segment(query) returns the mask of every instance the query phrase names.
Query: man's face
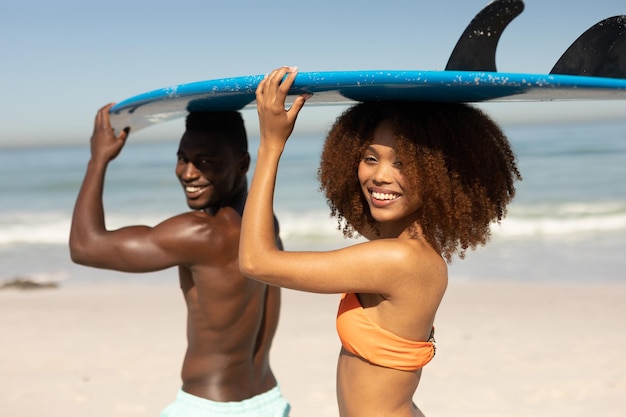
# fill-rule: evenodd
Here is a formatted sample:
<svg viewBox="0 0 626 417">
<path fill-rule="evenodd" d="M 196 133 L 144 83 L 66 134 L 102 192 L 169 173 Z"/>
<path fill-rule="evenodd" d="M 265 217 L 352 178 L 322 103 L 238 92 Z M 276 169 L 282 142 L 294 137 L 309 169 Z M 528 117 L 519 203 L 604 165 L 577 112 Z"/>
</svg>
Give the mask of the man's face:
<svg viewBox="0 0 626 417">
<path fill-rule="evenodd" d="M 178 153 L 178 159 L 175 172 L 184 190 L 188 205 L 191 209 L 198 210 L 219 206 L 229 201 L 235 193 L 239 191 L 244 181 L 249 159 L 246 154 L 240 154 L 227 144 L 229 139 L 223 134 L 204 132 L 185 132 L 180 142 Z"/>
</svg>

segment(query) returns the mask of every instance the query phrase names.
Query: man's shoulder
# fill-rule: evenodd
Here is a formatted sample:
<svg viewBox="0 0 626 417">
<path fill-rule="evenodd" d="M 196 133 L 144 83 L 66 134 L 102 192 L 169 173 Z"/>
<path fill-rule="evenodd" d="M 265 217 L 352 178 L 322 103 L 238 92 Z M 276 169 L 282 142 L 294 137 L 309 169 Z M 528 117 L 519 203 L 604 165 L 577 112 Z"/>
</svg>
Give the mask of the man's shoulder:
<svg viewBox="0 0 626 417">
<path fill-rule="evenodd" d="M 227 257 L 238 245 L 240 230 L 240 220 L 226 219 L 229 215 L 224 216 L 218 213 L 214 215 L 201 211 L 189 211 L 171 217 L 156 226 L 156 232 L 172 245 L 174 245 L 188 257 L 188 262 L 195 264 L 211 264 L 213 260 L 212 254 L 222 257 Z"/>
<path fill-rule="evenodd" d="M 166 222 L 182 228 L 191 228 L 196 229 L 196 232 L 204 232 L 209 233 L 216 232 L 224 232 L 235 229 L 238 232 L 241 226 L 241 216 L 237 211 L 230 207 L 225 207 L 219 209 L 215 214 L 211 214 L 204 211 L 189 211 L 169 218 Z"/>
</svg>

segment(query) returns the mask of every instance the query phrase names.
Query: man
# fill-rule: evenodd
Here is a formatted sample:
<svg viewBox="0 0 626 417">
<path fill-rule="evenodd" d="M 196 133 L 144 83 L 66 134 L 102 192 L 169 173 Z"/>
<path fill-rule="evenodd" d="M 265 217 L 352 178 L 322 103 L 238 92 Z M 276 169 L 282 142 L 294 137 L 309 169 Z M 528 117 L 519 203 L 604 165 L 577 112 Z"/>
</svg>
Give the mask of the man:
<svg viewBox="0 0 626 417">
<path fill-rule="evenodd" d="M 238 265 L 238 252 L 241 217 L 247 194 L 246 175 L 250 161 L 244 124 L 239 112 L 193 112 L 187 117 L 186 128 L 179 145 L 176 172 L 185 193 L 188 206 L 194 210 L 170 218 L 154 227 L 132 226 L 107 231 L 104 220 L 103 189 L 107 165 L 121 152 L 128 135 L 128 129 L 116 135 L 109 121 L 110 103 L 97 112 L 91 143 L 91 158 L 75 205 L 70 235 L 70 251 L 73 262 L 93 267 L 129 272 L 149 272 L 177 266 L 181 287 L 188 311 L 187 327 L 188 345 L 182 366 L 182 387 L 173 403 L 163 411 L 162 417 L 205 415 L 287 416 L 290 407 L 282 396 L 269 364 L 269 349 L 277 327 L 280 305 L 280 290 L 241 276 Z"/>
</svg>

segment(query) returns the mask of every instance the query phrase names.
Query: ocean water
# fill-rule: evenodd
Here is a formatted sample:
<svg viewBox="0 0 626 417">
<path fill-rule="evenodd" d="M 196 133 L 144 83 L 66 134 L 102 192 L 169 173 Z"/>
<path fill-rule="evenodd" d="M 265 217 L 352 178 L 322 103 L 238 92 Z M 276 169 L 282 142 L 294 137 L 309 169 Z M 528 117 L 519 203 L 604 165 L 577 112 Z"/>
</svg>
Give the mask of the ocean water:
<svg viewBox="0 0 626 417">
<path fill-rule="evenodd" d="M 465 260 L 455 260 L 450 267 L 451 280 L 525 280 L 538 282 L 567 281 L 585 282 L 626 281 L 626 180 L 626 122 L 504 127 L 513 145 L 524 180 L 517 185 L 517 195 L 502 225 L 494 225 L 492 239 L 486 246 L 468 253 Z M 60 281 L 62 285 L 92 284 L 113 281 L 161 282 L 176 279 L 175 269 L 153 274 L 126 274 L 83 267 L 72 264 L 67 247 L 71 213 L 89 155 L 88 143 L 70 146 L 0 149 L 0 283 L 19 277 L 45 281 Z M 105 209 L 108 228 L 140 223 L 150 225 L 187 209 L 181 189 L 174 175 L 176 141 L 164 143 L 133 143 L 132 136 L 121 155 L 110 165 L 105 186 Z M 275 206 L 281 225 L 283 241 L 288 249 L 329 249 L 355 243 L 341 236 L 318 188 L 316 174 L 323 134 L 316 136 L 296 136 L 290 139 L 280 167 Z M 250 149 L 254 160 L 258 138 L 250 137 Z"/>
</svg>

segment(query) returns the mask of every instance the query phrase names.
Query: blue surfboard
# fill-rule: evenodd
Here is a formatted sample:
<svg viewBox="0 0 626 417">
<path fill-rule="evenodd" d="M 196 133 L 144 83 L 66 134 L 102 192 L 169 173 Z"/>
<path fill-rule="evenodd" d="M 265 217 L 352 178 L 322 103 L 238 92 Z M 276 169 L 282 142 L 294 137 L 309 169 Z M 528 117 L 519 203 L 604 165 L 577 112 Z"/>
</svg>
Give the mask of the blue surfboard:
<svg viewBox="0 0 626 417">
<path fill-rule="evenodd" d="M 369 70 L 357 71 L 299 72 L 289 94 L 313 93 L 306 105 L 333 105 L 375 100 L 405 100 L 451 102 L 536 101 L 579 100 L 626 100 L 626 79 L 607 78 L 571 75 L 459 71 L 400 71 Z M 255 90 L 263 75 L 252 75 L 203 81 L 166 87 L 135 96 L 116 104 L 111 110 L 111 123 L 116 130 L 129 127 L 134 131 L 159 123 L 185 116 L 189 111 L 238 110 L 255 105 Z"/>
<path fill-rule="evenodd" d="M 320 105 L 347 104 L 360 101 L 385 100 L 399 100 L 457 102 L 588 100 L 626 99 L 626 16 L 613 16 L 598 22 L 580 36 L 559 59 L 549 74 L 505 73 L 496 71 L 495 56 L 498 42 L 503 31 L 524 9 L 523 0 L 493 0 L 474 17 L 462 34 L 451 54 L 444 71 L 386 70 L 299 72 L 290 91 L 291 96 L 306 93 L 313 94 L 306 106 Z M 255 90 L 264 75 L 251 75 L 231 78 L 216 79 L 172 86 L 141 94 L 118 103 L 111 110 L 111 122 L 116 130 L 128 127 L 133 131 L 155 124 L 185 116 L 190 111 L 240 110 L 255 105 Z"/>
</svg>

